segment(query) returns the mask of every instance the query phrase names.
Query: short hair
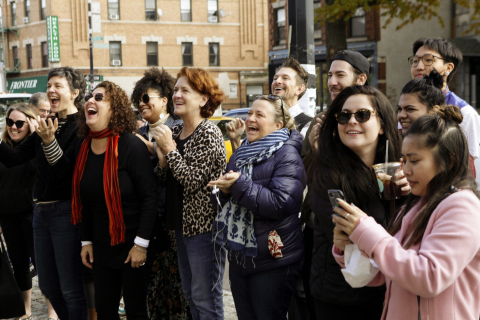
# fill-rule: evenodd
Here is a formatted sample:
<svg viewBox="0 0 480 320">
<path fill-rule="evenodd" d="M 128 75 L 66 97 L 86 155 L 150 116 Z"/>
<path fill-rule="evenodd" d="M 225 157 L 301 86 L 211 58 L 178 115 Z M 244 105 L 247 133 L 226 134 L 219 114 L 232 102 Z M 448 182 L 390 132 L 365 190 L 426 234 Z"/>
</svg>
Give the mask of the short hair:
<svg viewBox="0 0 480 320">
<path fill-rule="evenodd" d="M 283 113 L 282 110 L 282 98 L 275 100 L 268 99 L 268 95 L 260 95 L 255 98 L 254 102 L 258 100 L 261 100 L 266 101 L 273 105 L 274 109 L 274 121 L 277 122 L 283 122 L 283 128 L 290 129 L 295 129 L 295 123 L 288 110 L 288 108 L 285 102 L 283 102 Z"/>
<path fill-rule="evenodd" d="M 112 112 L 110 121 L 108 123 L 108 127 L 118 133 L 131 132 L 136 132 L 136 121 L 137 119 L 135 113 L 132 108 L 130 101 L 125 91 L 113 82 L 107 81 L 103 81 L 94 88 L 105 88 L 105 100 L 110 102 L 110 107 Z M 89 133 L 89 128 L 86 122 L 85 111 L 83 106 L 79 111 L 77 119 L 78 127 L 78 137 L 86 137 Z"/>
<path fill-rule="evenodd" d="M 157 91 L 162 98 L 166 97 L 168 98 L 167 107 L 167 112 L 176 119 L 177 117 L 174 113 L 174 107 L 172 98 L 175 82 L 175 78 L 162 68 L 153 67 L 145 72 L 143 78 L 136 82 L 134 89 L 131 95 L 131 100 L 134 105 L 138 108 L 139 101 L 141 100 L 143 94 L 147 92 L 148 89 L 152 89 Z"/>
<path fill-rule="evenodd" d="M 402 88 L 401 94 L 412 94 L 416 96 L 419 102 L 423 104 L 427 107 L 427 111 L 432 110 L 435 106 L 444 107 L 445 105 L 445 97 L 442 92 L 441 88 L 443 87 L 443 78 L 436 70 L 432 70 L 432 71 L 428 76 L 426 75 L 421 78 L 417 78 L 410 81 Z"/>
<path fill-rule="evenodd" d="M 299 85 L 305 84 L 305 90 L 301 93 L 299 94 L 298 99 L 302 99 L 300 98 L 306 93 L 308 86 L 308 80 L 309 76 L 308 72 L 304 69 L 296 59 L 292 57 L 287 57 L 284 61 L 280 67 L 281 68 L 290 68 L 294 70 L 297 74 L 295 80 L 296 78 L 296 84 Z"/>
<path fill-rule="evenodd" d="M 7 111 L 5 117 L 5 121 L 13 111 L 17 111 L 21 112 L 28 118 L 32 119 L 36 119 L 37 118 L 36 114 L 32 108 L 25 103 L 18 103 L 10 106 Z M 4 141 L 11 146 L 13 146 L 13 141 L 9 135 L 8 132 L 7 126 L 5 124 L 1 137 L 3 141 Z M 31 133 L 30 131 L 26 136 L 25 138 L 29 136 Z M 29 125 L 27 124 L 23 124 L 27 126 Z"/>
<path fill-rule="evenodd" d="M 463 60 L 463 56 L 460 50 L 454 46 L 451 42 L 441 37 L 435 38 L 421 38 L 415 41 L 413 45 L 413 54 L 415 55 L 420 47 L 424 46 L 431 50 L 438 52 L 444 60 L 444 64 L 450 62 L 454 64 L 454 68 L 451 73 L 447 77 L 447 84 L 451 81 L 459 66 Z M 440 72 L 442 70 L 436 70 Z"/>
<path fill-rule="evenodd" d="M 77 108 L 78 109 L 82 108 L 85 94 L 86 86 L 86 81 L 84 77 L 83 72 L 79 69 L 75 69 L 71 67 L 67 66 L 66 67 L 62 67 L 51 69 L 48 74 L 48 80 L 53 77 L 56 76 L 66 79 L 68 83 L 71 93 L 74 93 L 77 88 L 79 91 L 78 95 L 75 99 L 74 103 Z"/>
<path fill-rule="evenodd" d="M 183 76 L 187 79 L 190 85 L 197 91 L 203 94 L 208 96 L 208 100 L 206 104 L 200 109 L 200 115 L 204 118 L 208 118 L 212 116 L 215 111 L 220 105 L 223 101 L 224 97 L 224 93 L 220 88 L 217 82 L 213 77 L 207 70 L 200 68 L 195 68 L 183 67 L 177 75 L 177 80 Z"/>
<path fill-rule="evenodd" d="M 41 102 L 46 101 L 48 102 L 49 101 L 46 93 L 42 92 L 37 92 L 31 96 L 29 100 L 29 104 L 33 106 L 34 108 L 38 108 L 41 103 Z"/>
</svg>

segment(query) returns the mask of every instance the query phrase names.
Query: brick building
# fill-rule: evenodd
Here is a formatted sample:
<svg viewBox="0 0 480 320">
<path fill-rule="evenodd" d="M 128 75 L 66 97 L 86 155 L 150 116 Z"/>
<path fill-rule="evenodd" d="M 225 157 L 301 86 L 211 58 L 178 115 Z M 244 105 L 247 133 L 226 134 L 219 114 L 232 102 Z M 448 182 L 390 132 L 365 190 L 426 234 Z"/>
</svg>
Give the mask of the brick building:
<svg viewBox="0 0 480 320">
<path fill-rule="evenodd" d="M 193 66 L 208 69 L 215 77 L 226 94 L 223 109 L 237 108 L 248 105 L 250 95 L 268 92 L 268 77 L 267 72 L 269 43 L 268 32 L 268 3 L 260 0 L 101 0 L 92 2 L 93 37 L 102 36 L 102 40 L 96 41 L 93 51 L 94 73 L 118 84 L 129 93 L 144 71 L 152 66 L 163 67 L 174 76 L 184 66 Z M 46 87 L 46 76 L 50 67 L 69 66 L 82 69 L 85 74 L 89 74 L 88 0 L 0 0 L 3 38 L 2 57 L 6 67 L 8 87 L 14 92 L 25 91 L 29 92 L 44 91 Z M 49 16 L 58 21 L 58 44 L 47 34 Z M 35 89 L 18 83 L 32 83 L 27 80 L 37 80 Z"/>
</svg>

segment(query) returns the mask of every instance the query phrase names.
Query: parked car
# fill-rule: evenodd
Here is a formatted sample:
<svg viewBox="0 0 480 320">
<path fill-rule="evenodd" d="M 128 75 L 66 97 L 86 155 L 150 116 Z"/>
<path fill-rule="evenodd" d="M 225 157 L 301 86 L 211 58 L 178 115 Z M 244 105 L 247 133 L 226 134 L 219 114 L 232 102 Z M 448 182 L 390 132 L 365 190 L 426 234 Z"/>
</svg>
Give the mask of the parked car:
<svg viewBox="0 0 480 320">
<path fill-rule="evenodd" d="M 239 109 L 234 109 L 229 111 L 222 116 L 227 117 L 240 118 L 245 121 L 246 118 L 250 109 L 251 108 L 237 108 Z"/>
<path fill-rule="evenodd" d="M 220 129 L 222 133 L 224 140 L 227 153 L 227 162 L 232 154 L 232 148 L 230 140 L 227 132 L 226 125 L 235 118 L 233 117 L 222 116 L 220 117 L 213 117 L 209 118 L 210 121 L 217 125 Z M 245 132 L 242 136 L 242 140 L 246 137 L 246 133 Z M 248 109 L 250 108 L 245 108 Z"/>
<path fill-rule="evenodd" d="M 0 132 L 3 132 L 3 128 L 5 127 L 5 118 L 6 112 L 10 106 L 11 105 L 17 103 L 23 102 L 28 104 L 28 102 L 32 94 L 24 93 L 23 94 L 19 93 L 0 93 Z"/>
</svg>

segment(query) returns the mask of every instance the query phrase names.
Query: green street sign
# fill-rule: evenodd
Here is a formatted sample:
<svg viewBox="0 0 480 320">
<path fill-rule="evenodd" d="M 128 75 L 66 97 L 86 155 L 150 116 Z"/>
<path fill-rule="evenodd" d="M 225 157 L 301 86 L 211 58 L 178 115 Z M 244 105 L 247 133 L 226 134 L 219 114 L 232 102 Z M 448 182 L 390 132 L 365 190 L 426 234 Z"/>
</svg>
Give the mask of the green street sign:
<svg viewBox="0 0 480 320">
<path fill-rule="evenodd" d="M 40 76 L 36 77 L 27 77 L 23 78 L 7 79 L 7 89 L 9 93 L 31 93 L 31 94 L 39 92 L 46 92 L 47 88 L 47 76 Z"/>
<path fill-rule="evenodd" d="M 93 48 L 109 49 L 109 44 L 107 43 L 108 44 L 102 43 L 93 43 L 92 46 L 93 44 Z"/>
<path fill-rule="evenodd" d="M 103 36 L 94 36 L 96 37 L 92 37 L 92 42 L 95 41 L 103 41 Z"/>
<path fill-rule="evenodd" d="M 60 54 L 59 37 L 58 20 L 58 16 L 48 16 L 47 19 L 47 29 L 48 51 L 48 58 L 50 62 L 60 62 Z"/>
</svg>

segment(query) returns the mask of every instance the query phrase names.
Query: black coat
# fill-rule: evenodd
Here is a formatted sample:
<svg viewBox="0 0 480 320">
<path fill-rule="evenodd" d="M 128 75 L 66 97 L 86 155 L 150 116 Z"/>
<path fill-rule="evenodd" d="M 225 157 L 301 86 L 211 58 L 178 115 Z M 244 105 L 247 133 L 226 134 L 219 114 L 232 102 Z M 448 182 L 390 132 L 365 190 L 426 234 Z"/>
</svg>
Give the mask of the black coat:
<svg viewBox="0 0 480 320">
<path fill-rule="evenodd" d="M 234 253 L 229 254 L 230 269 L 240 274 L 247 275 L 293 264 L 303 259 L 304 251 L 303 236 L 298 216 L 306 183 L 306 175 L 300 154 L 303 140 L 298 131 L 292 130 L 289 138 L 280 149 L 275 152 L 269 159 L 253 166 L 252 179 L 248 179 L 242 174 L 231 188 L 231 193 L 228 197 L 220 192 L 222 205 L 224 205 L 231 195 L 237 200 L 238 204 L 254 212 L 254 228 L 258 250 L 257 257 L 252 259 L 247 257 L 244 263 L 237 260 Z M 284 245 L 281 250 L 284 257 L 274 258 L 270 253 L 268 247 L 268 233 L 273 230 L 277 231 Z M 225 171 L 239 171 L 235 165 L 235 154 L 233 154 Z M 212 203 L 217 207 L 217 201 L 212 194 Z"/>
</svg>

